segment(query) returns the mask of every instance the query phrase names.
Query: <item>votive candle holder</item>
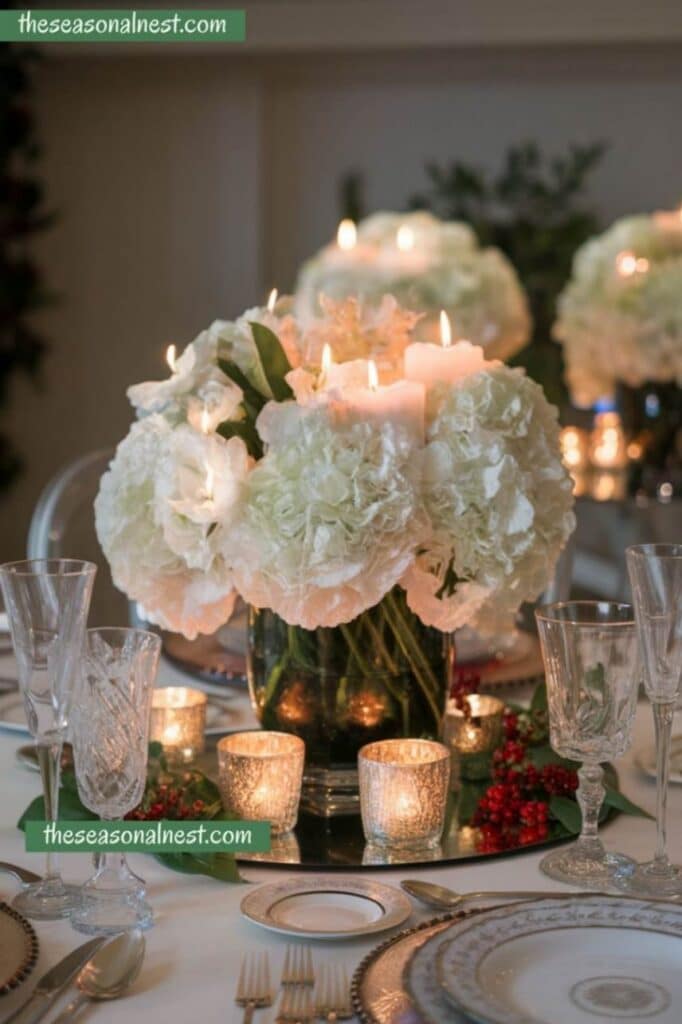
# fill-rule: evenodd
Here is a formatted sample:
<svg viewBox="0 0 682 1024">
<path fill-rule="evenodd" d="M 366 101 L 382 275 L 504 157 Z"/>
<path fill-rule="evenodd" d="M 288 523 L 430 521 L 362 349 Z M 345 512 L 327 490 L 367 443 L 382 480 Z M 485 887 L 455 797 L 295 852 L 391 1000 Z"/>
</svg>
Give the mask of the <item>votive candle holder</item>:
<svg viewBox="0 0 682 1024">
<path fill-rule="evenodd" d="M 435 848 L 440 842 L 444 824 L 450 773 L 450 751 L 443 745 L 433 741 L 417 739 L 397 739 L 374 742 L 361 748 L 358 757 L 359 788 L 362 822 L 366 841 L 376 847 L 410 850 Z"/>
<path fill-rule="evenodd" d="M 272 835 L 280 835 L 291 831 L 297 822 L 305 754 L 305 745 L 302 739 L 291 734 L 269 731 L 254 731 L 227 735 L 218 742 L 219 782 L 223 803 L 226 809 L 244 820 L 270 822 Z"/>
<path fill-rule="evenodd" d="M 173 762 L 186 764 L 191 762 L 204 751 L 207 699 L 207 695 L 202 691 L 186 687 L 163 687 L 155 690 L 152 697 L 152 703 L 150 729 L 150 740 L 160 742 L 167 758 Z"/>
<path fill-rule="evenodd" d="M 501 741 L 503 728 L 504 702 L 493 696 L 482 694 L 470 694 L 464 698 L 468 708 L 460 708 L 452 698 L 447 701 L 443 732 L 443 742 L 460 755 L 466 755 L 486 753 L 495 749 Z"/>
</svg>

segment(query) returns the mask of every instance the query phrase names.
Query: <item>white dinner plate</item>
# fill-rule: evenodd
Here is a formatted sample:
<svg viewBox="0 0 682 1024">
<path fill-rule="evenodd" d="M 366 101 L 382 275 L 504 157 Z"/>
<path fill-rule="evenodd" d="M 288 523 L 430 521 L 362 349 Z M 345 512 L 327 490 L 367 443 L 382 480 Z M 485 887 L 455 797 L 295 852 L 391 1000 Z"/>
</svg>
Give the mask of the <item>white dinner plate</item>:
<svg viewBox="0 0 682 1024">
<path fill-rule="evenodd" d="M 371 935 L 402 924 L 409 916 L 412 909 L 410 901 L 400 890 L 377 882 L 345 876 L 330 876 L 291 879 L 261 886 L 244 896 L 240 908 L 243 916 L 267 929 L 287 935 L 329 940 Z"/>
<path fill-rule="evenodd" d="M 673 735 L 671 742 L 669 782 L 676 784 L 682 784 L 682 735 Z M 635 756 L 635 762 L 642 772 L 652 779 L 656 780 L 656 749 L 654 744 L 650 744 L 637 752 Z"/>
<path fill-rule="evenodd" d="M 29 731 L 25 714 L 22 696 L 17 690 L 11 693 L 0 695 L 0 729 L 22 733 L 29 736 Z M 220 735 L 229 729 L 233 723 L 233 714 L 225 702 L 209 695 L 206 712 L 206 735 Z"/>
<path fill-rule="evenodd" d="M 597 1021 L 627 1020 L 655 1024 L 680 1024 L 682 999 L 682 906 L 615 897 L 576 895 L 575 899 L 563 901 L 549 899 L 492 910 L 452 926 L 436 955 L 437 978 L 450 1002 L 477 1024 L 593 1024 Z"/>
</svg>

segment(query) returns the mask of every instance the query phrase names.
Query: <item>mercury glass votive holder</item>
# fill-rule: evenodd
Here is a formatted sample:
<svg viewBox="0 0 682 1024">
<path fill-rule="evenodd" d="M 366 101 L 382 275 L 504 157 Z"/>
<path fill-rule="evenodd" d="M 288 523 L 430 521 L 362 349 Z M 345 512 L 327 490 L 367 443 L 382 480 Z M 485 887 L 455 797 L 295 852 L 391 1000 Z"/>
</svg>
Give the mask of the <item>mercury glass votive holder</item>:
<svg viewBox="0 0 682 1024">
<path fill-rule="evenodd" d="M 410 850 L 431 849 L 439 844 L 443 830 L 450 776 L 450 753 L 447 747 L 433 741 L 417 739 L 395 739 L 375 742 L 362 747 L 358 755 L 358 768 L 361 812 L 363 828 L 367 843 L 375 847 Z"/>
<path fill-rule="evenodd" d="M 504 702 L 493 696 L 477 694 L 471 694 L 464 698 L 468 706 L 467 710 L 460 708 L 452 698 L 447 701 L 443 732 L 443 742 L 460 755 L 466 755 L 486 753 L 495 749 L 501 741 L 503 728 Z"/>
<path fill-rule="evenodd" d="M 150 740 L 161 743 L 167 759 L 172 762 L 186 764 L 191 762 L 204 751 L 207 697 L 204 692 L 186 687 L 164 687 L 155 690 L 152 697 L 150 732 Z"/>
<path fill-rule="evenodd" d="M 269 731 L 254 731 L 228 735 L 218 742 L 219 784 L 225 808 L 245 820 L 270 822 L 272 835 L 279 835 L 291 831 L 296 825 L 300 799 L 305 751 L 304 740 L 291 734 Z"/>
</svg>

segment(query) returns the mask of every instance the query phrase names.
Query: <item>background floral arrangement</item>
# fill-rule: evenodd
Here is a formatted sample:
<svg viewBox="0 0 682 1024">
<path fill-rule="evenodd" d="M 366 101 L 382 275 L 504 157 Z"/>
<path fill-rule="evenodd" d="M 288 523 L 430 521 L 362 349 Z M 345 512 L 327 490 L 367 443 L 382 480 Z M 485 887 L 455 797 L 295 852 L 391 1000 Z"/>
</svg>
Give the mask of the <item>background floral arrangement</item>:
<svg viewBox="0 0 682 1024">
<path fill-rule="evenodd" d="M 191 637 L 216 630 L 230 615 L 237 592 L 252 605 L 273 610 L 289 624 L 311 629 L 347 623 L 375 605 L 397 585 L 404 589 L 407 603 L 423 622 L 447 631 L 514 608 L 541 592 L 574 525 L 571 481 L 561 462 L 556 412 L 534 382 L 465 342 L 453 347 L 456 379 L 431 386 L 403 379 L 403 354 L 417 319 L 386 295 L 378 305 L 324 300 L 322 315 L 303 325 L 283 299 L 272 309 L 251 309 L 234 322 L 217 321 L 185 349 L 168 380 L 138 384 L 127 392 L 139 415 L 103 478 L 96 502 L 96 529 L 117 586 L 143 605 L 150 620 Z M 367 386 L 373 359 L 387 385 Z"/>
<path fill-rule="evenodd" d="M 488 356 L 506 360 L 524 346 L 529 338 L 531 325 L 525 293 L 511 264 L 498 248 L 481 248 L 471 227 L 461 222 L 440 220 L 429 212 L 375 213 L 357 224 L 357 244 L 344 252 L 336 242 L 328 245 L 302 266 L 296 286 L 296 313 L 306 323 L 318 315 L 320 293 L 338 300 L 355 294 L 367 303 L 379 304 L 384 294 L 391 293 L 404 308 L 425 314 L 416 331 L 432 341 L 440 310 L 445 309 L 451 319 L 456 337 L 464 338 L 484 348 Z"/>
<path fill-rule="evenodd" d="M 563 344 L 568 384 L 576 405 L 591 406 L 601 398 L 612 396 L 618 381 L 634 388 L 649 382 L 674 382 L 682 386 L 682 218 L 679 211 L 623 218 L 615 223 L 604 233 L 581 246 L 574 258 L 572 277 L 559 299 L 555 337 Z"/>
</svg>

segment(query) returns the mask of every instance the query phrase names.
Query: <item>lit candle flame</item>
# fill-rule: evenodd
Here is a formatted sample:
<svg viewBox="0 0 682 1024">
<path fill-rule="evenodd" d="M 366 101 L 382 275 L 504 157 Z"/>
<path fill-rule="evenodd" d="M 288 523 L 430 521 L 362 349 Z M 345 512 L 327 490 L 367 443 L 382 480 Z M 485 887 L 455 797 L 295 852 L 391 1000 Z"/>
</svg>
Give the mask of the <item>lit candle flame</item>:
<svg viewBox="0 0 682 1024">
<path fill-rule="evenodd" d="M 413 249 L 415 242 L 415 238 L 413 230 L 407 225 L 401 225 L 397 232 L 396 239 L 397 248 L 402 252 L 407 252 Z"/>
<path fill-rule="evenodd" d="M 209 433 L 210 425 L 208 409 L 204 406 L 203 411 L 202 409 L 200 424 L 202 433 L 207 434 Z"/>
<path fill-rule="evenodd" d="M 452 342 L 452 333 L 450 320 L 446 312 L 443 309 L 440 313 L 440 338 L 442 347 L 450 347 Z"/>
<path fill-rule="evenodd" d="M 331 347 L 328 343 L 325 343 L 323 347 L 321 362 L 321 379 L 326 379 L 333 362 L 333 355 Z"/>
<path fill-rule="evenodd" d="M 212 466 L 208 464 L 207 468 L 205 486 L 205 492 L 207 501 L 212 502 L 214 496 L 213 492 L 214 486 L 214 471 Z"/>
<path fill-rule="evenodd" d="M 176 369 L 176 346 L 172 344 L 167 347 L 166 353 L 166 361 L 172 373 L 175 373 Z"/>
<path fill-rule="evenodd" d="M 346 218 L 340 222 L 337 232 L 337 245 L 343 251 L 350 251 L 355 248 L 357 241 L 357 229 L 353 220 Z"/>
<path fill-rule="evenodd" d="M 270 293 L 267 302 L 267 309 L 271 314 L 274 310 L 277 301 L 278 295 L 278 288 L 273 288 Z"/>
<path fill-rule="evenodd" d="M 378 389 L 379 384 L 377 367 L 373 359 L 368 362 L 368 385 L 370 390 L 375 391 Z"/>
<path fill-rule="evenodd" d="M 623 277 L 630 277 L 637 273 L 646 273 L 649 269 L 649 260 L 642 257 L 637 257 L 632 251 L 623 251 L 616 256 L 616 269 L 619 275 Z"/>
</svg>

